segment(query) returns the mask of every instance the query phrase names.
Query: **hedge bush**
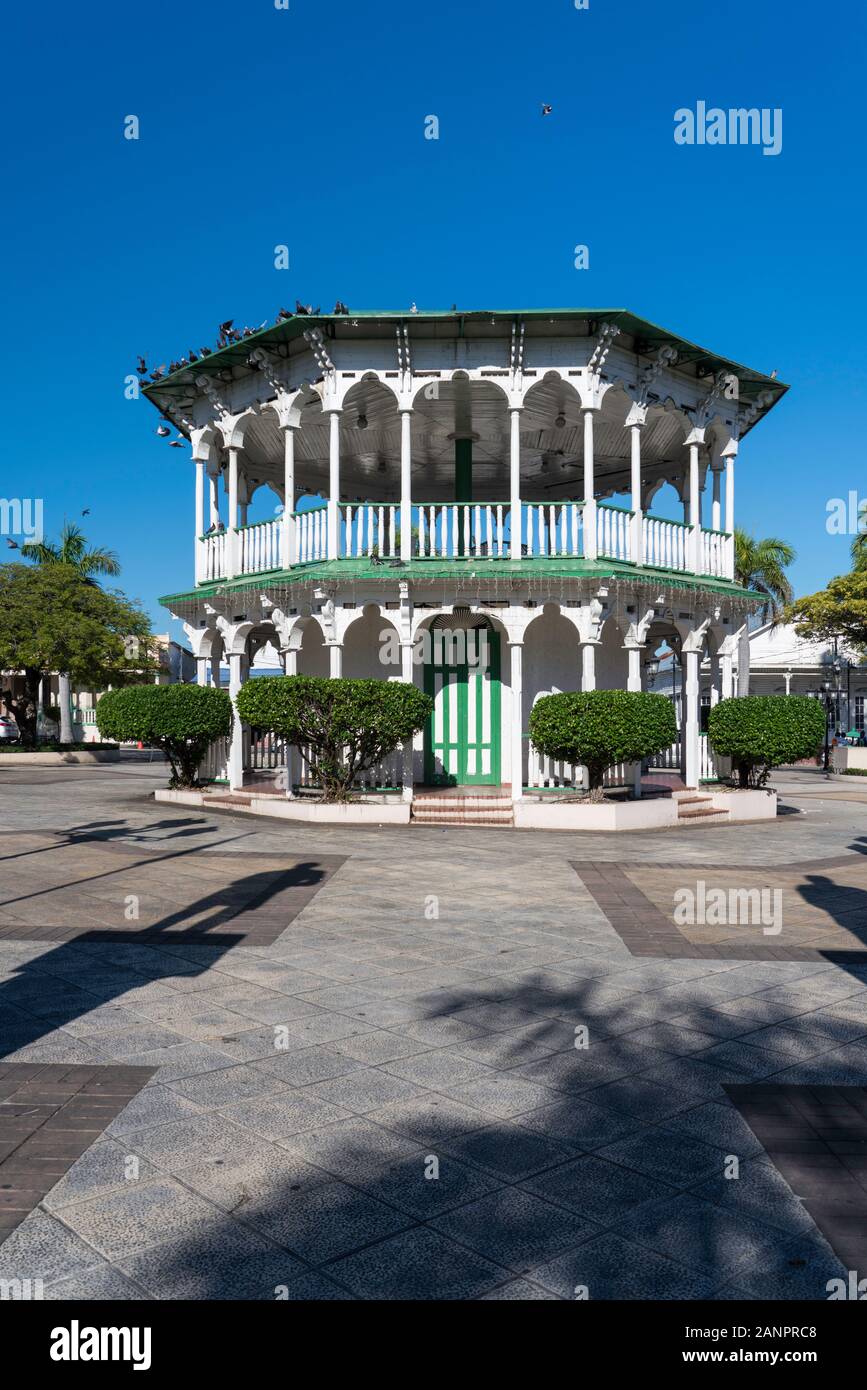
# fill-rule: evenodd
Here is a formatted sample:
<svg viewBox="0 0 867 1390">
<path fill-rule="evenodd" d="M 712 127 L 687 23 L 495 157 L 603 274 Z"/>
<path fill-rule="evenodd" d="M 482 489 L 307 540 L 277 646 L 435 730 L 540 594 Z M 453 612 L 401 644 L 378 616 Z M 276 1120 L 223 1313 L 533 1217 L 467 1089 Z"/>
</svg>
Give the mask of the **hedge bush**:
<svg viewBox="0 0 867 1390">
<path fill-rule="evenodd" d="M 639 761 L 672 744 L 678 736 L 673 705 L 667 697 L 657 694 L 612 690 L 566 692 L 542 697 L 532 708 L 529 723 L 530 739 L 545 756 L 587 766 L 591 799 L 600 800 L 605 771 L 616 763 Z"/>
<path fill-rule="evenodd" d="M 304 676 L 258 677 L 245 683 L 235 701 L 240 718 L 252 727 L 284 736 L 288 742 L 297 745 L 321 789 L 323 801 L 348 801 L 356 778 L 393 752 L 397 746 L 422 728 L 432 709 L 433 701 L 413 684 L 372 679 L 324 678 Z"/>
<path fill-rule="evenodd" d="M 733 770 L 741 787 L 764 786 L 772 767 L 796 762 L 814 756 L 826 737 L 826 714 L 822 701 L 803 695 L 757 695 L 725 699 L 709 710 L 708 737 L 715 752 L 732 760 Z"/>
<path fill-rule="evenodd" d="M 164 751 L 172 768 L 171 787 L 194 787 L 198 785 L 198 768 L 210 744 L 215 740 L 230 735 L 233 719 L 231 700 L 227 692 L 214 687 L 181 684 L 161 685 L 149 684 L 119 688 L 103 694 L 96 706 L 96 722 L 101 736 L 120 741 L 145 741 Z"/>
</svg>

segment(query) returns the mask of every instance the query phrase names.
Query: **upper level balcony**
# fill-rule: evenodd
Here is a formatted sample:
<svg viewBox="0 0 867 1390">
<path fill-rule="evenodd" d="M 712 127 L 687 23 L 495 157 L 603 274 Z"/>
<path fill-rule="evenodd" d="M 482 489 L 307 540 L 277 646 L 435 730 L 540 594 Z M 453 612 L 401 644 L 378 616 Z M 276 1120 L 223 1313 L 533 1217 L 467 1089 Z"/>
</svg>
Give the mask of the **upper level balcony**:
<svg viewBox="0 0 867 1390">
<path fill-rule="evenodd" d="M 525 562 L 561 572 L 598 562 L 727 582 L 734 574 L 734 476 L 740 441 L 786 389 L 780 382 L 708 352 L 624 311 L 553 310 L 460 314 L 347 314 L 291 317 L 176 369 L 146 386 L 146 394 L 191 440 L 196 467 L 195 572 L 197 586 L 327 564 L 430 566 L 500 570 Z"/>
<path fill-rule="evenodd" d="M 503 502 L 431 503 L 411 508 L 409 561 L 452 561 L 459 565 L 531 559 L 581 560 L 592 558 L 719 579 L 733 579 L 733 536 L 722 531 L 660 518 L 606 503 L 588 509 L 583 501 L 529 502 L 520 501 L 521 530 L 513 538 L 511 505 Z M 322 500 L 279 518 L 201 535 L 196 542 L 196 583 L 288 570 L 333 559 L 367 561 L 372 564 L 404 561 L 400 504 L 384 502 L 341 503 L 338 507 L 336 549 L 329 548 L 328 504 Z M 595 531 L 595 546 L 588 546 L 587 525 Z"/>
</svg>

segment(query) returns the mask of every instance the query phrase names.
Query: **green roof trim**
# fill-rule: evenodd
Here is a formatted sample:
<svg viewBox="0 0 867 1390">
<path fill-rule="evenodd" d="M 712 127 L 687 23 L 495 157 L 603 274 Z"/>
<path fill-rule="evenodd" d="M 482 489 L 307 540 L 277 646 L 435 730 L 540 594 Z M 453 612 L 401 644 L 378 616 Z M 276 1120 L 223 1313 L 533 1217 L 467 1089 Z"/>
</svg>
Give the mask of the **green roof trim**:
<svg viewBox="0 0 867 1390">
<path fill-rule="evenodd" d="M 162 393 L 186 395 L 196 376 L 212 374 L 238 366 L 250 371 L 247 360 L 253 347 L 288 344 L 313 326 L 321 326 L 328 336 L 335 336 L 338 328 L 350 328 L 355 321 L 387 324 L 438 323 L 454 322 L 460 337 L 467 325 L 493 320 L 511 324 L 514 320 L 537 321 L 541 320 L 607 322 L 615 324 L 636 340 L 634 350 L 645 357 L 664 345 L 676 346 L 679 356 L 678 365 L 686 362 L 699 363 L 711 374 L 724 370 L 737 374 L 743 398 L 753 399 L 762 392 L 770 390 L 779 398 L 789 389 L 785 383 L 713 352 L 624 308 L 518 308 L 512 309 L 437 310 L 360 310 L 346 314 L 292 315 L 211 353 L 142 388 L 142 394 L 159 407 L 157 396 Z"/>
<path fill-rule="evenodd" d="M 380 581 L 439 579 L 484 581 L 488 578 L 506 580 L 570 579 L 627 580 L 642 584 L 675 583 L 681 588 L 706 590 L 715 595 L 759 600 L 763 596 L 730 581 L 649 566 L 639 567 L 602 558 L 592 561 L 577 559 L 538 558 L 529 560 L 459 561 L 415 560 L 402 566 L 373 565 L 366 559 L 315 562 L 288 570 L 275 570 L 204 584 L 190 591 L 162 596 L 159 601 L 165 607 L 172 608 L 221 595 L 236 595 L 270 586 L 308 582 L 365 580 Z"/>
</svg>

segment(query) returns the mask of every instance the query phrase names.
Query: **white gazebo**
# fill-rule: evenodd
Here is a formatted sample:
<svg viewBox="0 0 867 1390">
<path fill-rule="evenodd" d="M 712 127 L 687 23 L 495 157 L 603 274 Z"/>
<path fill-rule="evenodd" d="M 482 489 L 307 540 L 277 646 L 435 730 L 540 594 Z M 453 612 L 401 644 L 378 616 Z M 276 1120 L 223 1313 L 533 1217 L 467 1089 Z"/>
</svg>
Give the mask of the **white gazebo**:
<svg viewBox="0 0 867 1390">
<path fill-rule="evenodd" d="M 578 770 L 553 766 L 527 742 L 528 717 L 535 699 L 554 690 L 642 689 L 646 664 L 664 641 L 679 652 L 685 671 L 685 716 L 677 756 L 687 788 L 702 776 L 699 724 L 701 662 L 710 657 L 718 694 L 730 694 L 736 641 L 758 599 L 733 582 L 735 463 L 742 442 L 787 387 L 623 311 L 574 309 L 431 313 L 377 312 L 291 316 L 148 383 L 144 395 L 191 441 L 195 478 L 193 585 L 162 600 L 183 621 L 204 682 L 228 661 L 232 693 L 240 688 L 258 651 L 270 644 L 287 672 L 416 681 L 435 697 L 429 728 L 372 779 L 411 800 L 419 788 L 485 788 L 514 803 L 575 780 Z M 303 780 L 291 757 L 237 724 L 224 773 L 236 791 L 259 769 L 288 756 L 290 796 Z M 636 769 L 618 769 L 610 780 L 635 782 Z"/>
</svg>

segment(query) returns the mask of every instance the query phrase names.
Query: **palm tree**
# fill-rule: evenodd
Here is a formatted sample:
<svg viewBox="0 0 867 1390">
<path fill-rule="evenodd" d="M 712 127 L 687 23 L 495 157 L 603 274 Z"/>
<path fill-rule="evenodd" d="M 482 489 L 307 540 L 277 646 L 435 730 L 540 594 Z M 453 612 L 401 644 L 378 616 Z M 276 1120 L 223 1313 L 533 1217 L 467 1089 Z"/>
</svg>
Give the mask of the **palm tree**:
<svg viewBox="0 0 867 1390">
<path fill-rule="evenodd" d="M 101 547 L 89 548 L 84 534 L 78 526 L 65 521 L 57 543 L 43 542 L 24 544 L 21 549 L 22 555 L 40 565 L 62 564 L 72 567 L 88 583 L 95 584 L 94 575 L 117 576 L 120 572 L 120 564 L 115 552 Z M 71 743 L 75 740 L 71 714 L 71 695 L 69 674 L 59 672 L 58 683 L 58 695 L 60 710 L 60 739 L 62 743 Z"/>
<path fill-rule="evenodd" d="M 851 556 L 854 570 L 859 572 L 867 569 L 867 532 L 859 532 L 853 539 L 851 547 Z"/>
<path fill-rule="evenodd" d="M 761 593 L 764 601 L 759 611 L 760 621 L 776 623 L 780 620 L 785 608 L 793 600 L 794 594 L 785 569 L 795 561 L 796 553 L 793 547 L 777 537 L 757 539 L 736 527 L 734 535 L 735 547 L 734 579 L 737 584 Z M 738 695 L 748 694 L 749 670 L 749 649 L 748 632 L 745 626 L 740 642 L 738 666 Z"/>
</svg>

